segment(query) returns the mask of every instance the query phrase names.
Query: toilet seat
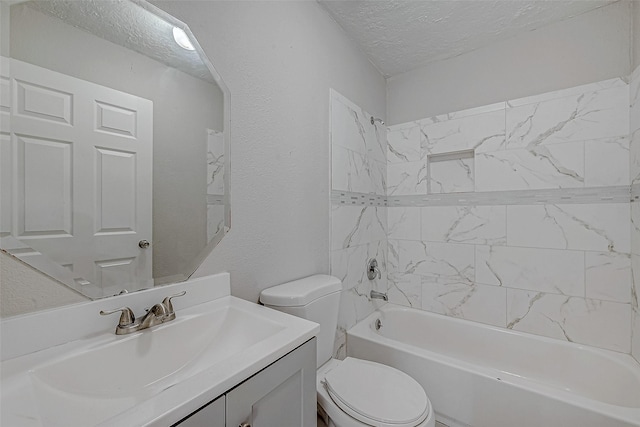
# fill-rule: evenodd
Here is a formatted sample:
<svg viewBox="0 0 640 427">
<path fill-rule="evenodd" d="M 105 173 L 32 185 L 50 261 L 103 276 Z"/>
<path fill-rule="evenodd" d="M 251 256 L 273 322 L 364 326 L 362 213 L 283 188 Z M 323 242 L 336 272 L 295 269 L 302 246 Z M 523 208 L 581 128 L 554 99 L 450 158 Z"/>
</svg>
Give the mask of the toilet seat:
<svg viewBox="0 0 640 427">
<path fill-rule="evenodd" d="M 425 421 L 431 410 L 429 401 L 423 388 L 412 378 L 406 374 L 392 367 L 373 362 L 348 357 L 325 373 L 321 381 L 332 401 L 344 412 L 355 419 L 365 424 L 383 427 L 414 427 Z"/>
</svg>

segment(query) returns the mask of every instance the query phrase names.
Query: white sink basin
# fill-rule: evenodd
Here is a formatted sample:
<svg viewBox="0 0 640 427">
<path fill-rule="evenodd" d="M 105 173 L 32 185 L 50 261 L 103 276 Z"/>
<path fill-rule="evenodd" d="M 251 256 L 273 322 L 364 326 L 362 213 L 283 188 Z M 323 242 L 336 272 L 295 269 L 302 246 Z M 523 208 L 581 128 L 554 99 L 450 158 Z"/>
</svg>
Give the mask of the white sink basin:
<svg viewBox="0 0 640 427">
<path fill-rule="evenodd" d="M 39 351 L 2 362 L 2 402 L 1 425 L 85 427 L 94 426 L 168 426 L 178 421 L 299 346 L 317 333 L 318 325 L 230 296 L 175 311 L 178 317 L 171 322 L 129 335 L 117 336 L 112 332 L 103 333 Z M 96 316 L 99 310 L 91 309 Z"/>
<path fill-rule="evenodd" d="M 30 372 L 35 387 L 43 390 L 36 390 L 45 398 L 52 391 L 85 397 L 115 399 L 131 397 L 142 399 L 174 384 L 179 381 L 238 353 L 284 329 L 284 325 L 276 323 L 264 317 L 232 307 L 225 307 L 211 312 L 181 317 L 169 323 L 122 337 L 112 342 L 37 368 Z"/>
<path fill-rule="evenodd" d="M 85 349 L 56 361 L 36 367 L 29 372 L 40 413 L 47 425 L 94 425 L 144 401 L 204 370 L 209 369 L 285 329 L 285 325 L 237 305 L 222 306 L 210 311 L 186 315 L 179 313 L 176 320 L 126 336 L 113 336 L 111 342 Z"/>
</svg>

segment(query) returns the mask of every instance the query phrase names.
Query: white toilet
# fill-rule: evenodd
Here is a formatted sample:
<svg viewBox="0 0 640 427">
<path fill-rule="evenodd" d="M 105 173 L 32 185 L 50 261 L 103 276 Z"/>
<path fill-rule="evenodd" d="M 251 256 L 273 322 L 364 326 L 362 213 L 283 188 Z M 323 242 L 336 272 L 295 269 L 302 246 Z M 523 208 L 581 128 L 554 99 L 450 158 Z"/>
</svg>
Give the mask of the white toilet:
<svg viewBox="0 0 640 427">
<path fill-rule="evenodd" d="M 342 361 L 331 358 L 340 302 L 341 280 L 327 275 L 316 275 L 266 289 L 261 293 L 260 300 L 265 306 L 319 323 L 321 328 L 317 340 L 317 390 L 319 413 L 328 416 L 328 427 L 435 427 L 435 417 L 429 400 L 423 388 L 410 376 L 394 368 L 377 363 L 349 357 Z"/>
</svg>

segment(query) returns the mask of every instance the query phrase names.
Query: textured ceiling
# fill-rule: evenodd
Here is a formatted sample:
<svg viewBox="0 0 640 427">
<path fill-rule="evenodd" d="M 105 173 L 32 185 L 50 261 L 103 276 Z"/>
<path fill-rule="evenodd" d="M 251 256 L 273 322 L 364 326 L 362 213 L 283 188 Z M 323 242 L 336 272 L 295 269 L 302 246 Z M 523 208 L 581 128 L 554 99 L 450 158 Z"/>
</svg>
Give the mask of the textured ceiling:
<svg viewBox="0 0 640 427">
<path fill-rule="evenodd" d="M 318 1 L 367 55 L 385 76 L 391 76 L 411 70 L 435 61 L 446 59 L 548 24 L 615 2 L 615 0 L 471 0 L 464 1 L 442 0 L 342 0 L 318 0 Z"/>
<path fill-rule="evenodd" d="M 28 6 L 61 20 L 68 24 L 81 29 L 103 39 L 132 50 L 206 81 L 214 83 L 212 75 L 196 51 L 189 51 L 179 47 L 173 38 L 173 24 L 143 8 L 129 1 L 117 0 L 47 0 L 45 1 L 31 1 L 13 6 L 18 7 Z"/>
</svg>

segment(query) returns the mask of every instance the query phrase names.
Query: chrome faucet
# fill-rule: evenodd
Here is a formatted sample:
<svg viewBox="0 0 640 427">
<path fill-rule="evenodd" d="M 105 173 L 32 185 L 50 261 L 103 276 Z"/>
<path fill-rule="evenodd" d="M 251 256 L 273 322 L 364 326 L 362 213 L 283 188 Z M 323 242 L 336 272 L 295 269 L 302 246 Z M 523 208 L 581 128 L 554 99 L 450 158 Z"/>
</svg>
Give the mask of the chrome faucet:
<svg viewBox="0 0 640 427">
<path fill-rule="evenodd" d="M 149 328 L 175 319 L 176 317 L 174 309 L 170 299 L 185 295 L 187 291 L 183 291 L 177 294 L 166 297 L 163 301 L 152 306 L 140 320 L 137 320 L 132 310 L 128 307 L 123 307 L 108 311 L 101 310 L 100 315 L 108 315 L 121 312 L 119 321 L 115 331 L 116 335 L 123 335 L 128 334 Z"/>
<path fill-rule="evenodd" d="M 386 293 L 379 292 L 374 290 L 373 289 L 370 293 L 371 300 L 372 299 L 381 299 L 384 301 L 388 301 L 388 297 Z"/>
</svg>

